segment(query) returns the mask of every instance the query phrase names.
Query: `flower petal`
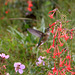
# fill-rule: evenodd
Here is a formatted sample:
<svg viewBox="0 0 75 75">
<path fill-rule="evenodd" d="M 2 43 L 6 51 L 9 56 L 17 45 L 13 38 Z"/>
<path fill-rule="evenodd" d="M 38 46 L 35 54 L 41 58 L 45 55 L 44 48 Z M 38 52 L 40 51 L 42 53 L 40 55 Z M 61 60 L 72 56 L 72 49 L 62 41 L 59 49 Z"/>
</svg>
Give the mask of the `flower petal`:
<svg viewBox="0 0 75 75">
<path fill-rule="evenodd" d="M 9 57 L 9 55 L 6 55 L 5 58 L 8 59 Z"/>
<path fill-rule="evenodd" d="M 16 62 L 18 63 L 14 63 L 14 67 L 18 67 L 16 66 L 20 65 L 22 64 L 20 62 Z"/>
<path fill-rule="evenodd" d="M 23 70 L 21 69 L 19 69 L 19 73 L 22 74 L 23 72 Z"/>
<path fill-rule="evenodd" d="M 25 69 L 25 65 L 21 64 L 23 65 L 20 65 L 21 70 L 22 69 Z"/>
</svg>

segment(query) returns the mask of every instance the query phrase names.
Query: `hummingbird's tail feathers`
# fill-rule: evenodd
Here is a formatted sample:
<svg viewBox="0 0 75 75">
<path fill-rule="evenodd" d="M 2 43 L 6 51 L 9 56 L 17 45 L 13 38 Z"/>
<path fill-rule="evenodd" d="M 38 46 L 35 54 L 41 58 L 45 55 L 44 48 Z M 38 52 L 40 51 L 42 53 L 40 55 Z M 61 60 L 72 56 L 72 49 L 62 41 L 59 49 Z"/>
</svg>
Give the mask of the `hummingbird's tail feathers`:
<svg viewBox="0 0 75 75">
<path fill-rule="evenodd" d="M 42 36 L 39 40 L 37 47 L 38 48 L 42 43 L 42 41 L 40 41 L 44 38 Z"/>
</svg>

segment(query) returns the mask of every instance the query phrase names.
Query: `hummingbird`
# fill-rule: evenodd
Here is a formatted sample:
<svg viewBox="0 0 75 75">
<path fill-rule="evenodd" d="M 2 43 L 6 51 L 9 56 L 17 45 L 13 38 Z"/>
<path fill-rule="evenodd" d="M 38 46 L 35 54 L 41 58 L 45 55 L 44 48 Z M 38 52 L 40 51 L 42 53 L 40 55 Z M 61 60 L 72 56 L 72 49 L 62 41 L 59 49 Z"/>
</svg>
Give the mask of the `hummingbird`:
<svg viewBox="0 0 75 75">
<path fill-rule="evenodd" d="M 45 33 L 42 32 L 38 30 L 30 28 L 27 29 L 30 33 L 40 38 L 39 41 L 38 46 L 37 44 L 37 48 L 41 45 L 42 45 L 47 41 L 50 34 L 50 30 L 49 32 L 50 28 L 51 27 L 49 27 L 45 29 Z"/>
</svg>

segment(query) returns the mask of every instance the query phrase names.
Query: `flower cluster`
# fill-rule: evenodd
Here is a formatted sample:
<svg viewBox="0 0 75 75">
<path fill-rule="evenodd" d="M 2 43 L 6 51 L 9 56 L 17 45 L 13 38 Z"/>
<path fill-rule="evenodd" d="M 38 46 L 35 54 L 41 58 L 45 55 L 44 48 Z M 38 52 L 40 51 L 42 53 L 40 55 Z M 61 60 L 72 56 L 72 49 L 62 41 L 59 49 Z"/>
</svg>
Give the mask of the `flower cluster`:
<svg viewBox="0 0 75 75">
<path fill-rule="evenodd" d="M 53 10 L 48 13 L 49 15 L 50 13 L 49 17 L 53 19 L 55 18 L 53 18 L 55 11 L 56 13 L 57 8 Z M 51 12 L 52 14 L 50 14 Z M 54 13 L 52 13 L 52 12 L 53 12 Z"/>
<path fill-rule="evenodd" d="M 27 10 L 31 12 L 33 10 L 31 8 L 33 5 L 31 0 L 30 0 L 26 3 L 28 3 L 28 6 Z"/>
<path fill-rule="evenodd" d="M 63 50 L 59 50 L 59 47 L 63 46 L 65 44 L 61 41 L 65 40 L 66 42 L 68 39 L 72 39 L 73 37 L 73 30 L 75 29 L 68 29 L 63 27 L 61 20 L 57 20 L 57 21 L 50 25 L 49 23 L 49 27 L 51 28 L 51 31 L 50 31 L 53 35 L 53 43 L 50 47 L 50 48 L 46 50 L 47 53 L 51 53 L 52 54 L 51 50 L 53 47 L 54 50 L 52 58 L 55 60 L 58 58 L 60 59 L 57 61 L 58 63 L 57 65 L 55 61 L 54 64 L 54 68 L 52 69 L 53 71 L 53 73 L 49 72 L 48 75 L 55 75 L 53 74 L 60 75 L 58 74 L 62 75 L 66 75 L 66 72 L 69 72 L 73 75 L 75 75 L 75 72 L 72 72 L 71 63 L 71 56 L 68 49 L 66 48 L 61 49 Z M 55 12 L 57 11 L 55 10 L 59 10 L 57 8 L 49 12 L 49 15 L 50 13 L 49 17 L 53 19 L 55 19 L 53 17 Z M 66 57 L 65 57 L 61 54 L 66 54 L 67 53 Z M 51 13 L 53 12 L 53 14 L 50 14 Z M 68 23 L 67 21 L 66 23 Z"/>
<path fill-rule="evenodd" d="M 6 71 L 7 67 L 6 68 L 7 64 L 6 66 L 7 63 L 5 59 L 8 59 L 9 57 L 9 55 L 6 55 L 3 53 L 0 54 L 1 59 L 0 72 L 1 75 L 6 75 Z"/>
<path fill-rule="evenodd" d="M 25 65 L 24 65 L 19 62 L 15 63 L 14 64 L 15 69 L 16 73 L 18 71 L 21 75 L 23 73 L 23 69 L 25 69 Z"/>
<path fill-rule="evenodd" d="M 2 57 L 4 59 L 8 59 L 9 57 L 9 55 L 5 55 L 3 52 L 1 55 L 0 53 L 0 57 Z"/>
<path fill-rule="evenodd" d="M 38 67 L 40 64 L 45 65 L 45 62 L 43 60 L 45 57 L 40 56 L 38 59 L 38 63 L 37 61 L 36 64 Z"/>
</svg>

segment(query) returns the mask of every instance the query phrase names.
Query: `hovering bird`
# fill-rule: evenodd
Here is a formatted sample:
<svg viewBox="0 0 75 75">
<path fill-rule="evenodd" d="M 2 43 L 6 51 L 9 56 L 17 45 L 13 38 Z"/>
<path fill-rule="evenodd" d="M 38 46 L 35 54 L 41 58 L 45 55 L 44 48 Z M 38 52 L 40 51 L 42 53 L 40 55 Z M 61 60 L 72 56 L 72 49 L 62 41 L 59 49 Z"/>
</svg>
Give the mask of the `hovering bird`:
<svg viewBox="0 0 75 75">
<path fill-rule="evenodd" d="M 49 32 L 50 27 L 49 27 L 45 29 L 45 33 L 42 32 L 35 29 L 30 28 L 26 29 L 32 34 L 40 38 L 39 41 L 38 46 L 37 44 L 37 48 L 41 45 L 45 43 L 45 41 L 47 41 L 50 34 L 50 30 Z"/>
</svg>

